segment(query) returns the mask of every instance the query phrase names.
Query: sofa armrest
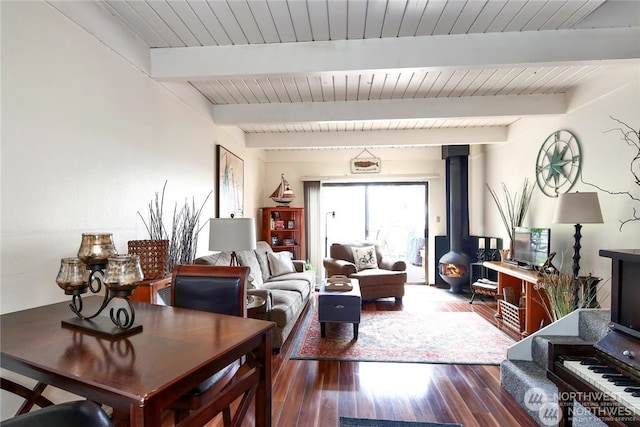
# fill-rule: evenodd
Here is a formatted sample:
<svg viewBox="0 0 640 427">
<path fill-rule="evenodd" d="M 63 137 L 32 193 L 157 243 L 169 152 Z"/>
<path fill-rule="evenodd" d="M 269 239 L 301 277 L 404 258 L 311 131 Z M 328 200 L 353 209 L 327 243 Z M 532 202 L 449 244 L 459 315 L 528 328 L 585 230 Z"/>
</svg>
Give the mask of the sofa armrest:
<svg viewBox="0 0 640 427">
<path fill-rule="evenodd" d="M 344 275 L 348 277 L 357 272 L 356 265 L 348 261 L 339 259 L 331 258 L 326 258 L 323 260 L 323 264 L 329 276 L 334 275 Z"/>
<path fill-rule="evenodd" d="M 306 268 L 306 261 L 304 260 L 292 260 L 294 267 L 297 272 L 304 272 Z"/>
<path fill-rule="evenodd" d="M 379 263 L 379 268 L 387 270 L 396 271 L 406 271 L 406 265 L 405 261 L 401 260 L 383 258 L 383 259 L 379 260 L 378 265 Z"/>
</svg>

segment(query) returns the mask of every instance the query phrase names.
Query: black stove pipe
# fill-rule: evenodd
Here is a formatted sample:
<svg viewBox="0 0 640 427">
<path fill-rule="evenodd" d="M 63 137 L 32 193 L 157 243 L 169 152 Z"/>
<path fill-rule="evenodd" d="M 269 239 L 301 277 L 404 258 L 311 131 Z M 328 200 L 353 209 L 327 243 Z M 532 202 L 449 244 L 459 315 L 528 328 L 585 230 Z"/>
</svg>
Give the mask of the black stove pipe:
<svg viewBox="0 0 640 427">
<path fill-rule="evenodd" d="M 469 235 L 468 181 L 468 165 L 469 145 L 462 145 L 458 146 L 442 146 L 442 156 L 446 163 L 446 191 L 447 197 L 447 233 L 450 239 L 450 250 L 458 252 L 463 251 L 462 244 L 463 239 L 468 239 Z"/>
<path fill-rule="evenodd" d="M 469 273 L 468 269 L 469 257 L 464 253 L 463 241 L 469 238 L 468 189 L 468 163 L 469 146 L 443 146 L 442 151 L 442 156 L 446 163 L 447 224 L 447 230 L 451 250 L 440 258 L 440 275 L 450 286 L 450 293 L 462 293 L 464 285 L 468 283 Z M 457 266 L 451 271 L 450 266 Z"/>
</svg>

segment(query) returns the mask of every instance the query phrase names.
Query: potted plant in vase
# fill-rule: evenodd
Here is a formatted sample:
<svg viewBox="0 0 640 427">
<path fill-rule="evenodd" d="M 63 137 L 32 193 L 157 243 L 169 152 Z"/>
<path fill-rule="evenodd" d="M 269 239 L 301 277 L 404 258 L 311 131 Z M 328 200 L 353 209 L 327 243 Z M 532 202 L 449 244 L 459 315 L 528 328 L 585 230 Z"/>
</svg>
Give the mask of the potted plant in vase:
<svg viewBox="0 0 640 427">
<path fill-rule="evenodd" d="M 138 214 L 142 220 L 149 235 L 149 239 L 139 240 L 130 240 L 128 243 L 128 253 L 139 255 L 144 278 L 146 280 L 152 280 L 164 277 L 168 272 L 169 242 L 167 238 L 162 220 L 164 200 L 164 193 L 166 186 L 166 181 L 162 193 L 162 198 L 156 193 L 155 201 L 150 201 L 148 209 L 149 214 L 147 222 L 138 211 Z"/>
<path fill-rule="evenodd" d="M 513 254 L 514 228 L 522 226 L 527 212 L 529 208 L 534 186 L 530 184 L 528 178 L 525 178 L 520 191 L 512 194 L 504 182 L 502 182 L 503 198 L 503 203 L 495 191 L 490 187 L 488 183 L 485 184 L 495 203 L 499 211 L 502 220 L 510 240 L 509 250 L 511 255 Z"/>
</svg>

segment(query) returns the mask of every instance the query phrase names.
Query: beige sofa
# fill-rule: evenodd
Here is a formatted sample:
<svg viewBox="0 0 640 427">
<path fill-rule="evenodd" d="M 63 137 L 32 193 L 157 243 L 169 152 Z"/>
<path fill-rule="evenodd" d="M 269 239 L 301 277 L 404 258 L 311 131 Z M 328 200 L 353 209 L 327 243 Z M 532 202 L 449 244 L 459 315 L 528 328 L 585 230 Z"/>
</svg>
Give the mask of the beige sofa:
<svg viewBox="0 0 640 427">
<path fill-rule="evenodd" d="M 394 296 L 397 301 L 401 301 L 405 293 L 405 284 L 407 280 L 406 265 L 405 261 L 392 259 L 383 256 L 379 246 L 375 242 L 363 242 L 341 243 L 333 243 L 330 248 L 329 257 L 324 259 L 323 263 L 328 275 L 344 275 L 348 277 L 358 279 L 363 300 L 368 300 Z M 354 253 L 353 248 L 373 248 L 375 252 L 375 257 L 371 254 L 364 254 L 361 258 L 370 257 L 376 262 L 366 268 L 358 268 Z"/>
<path fill-rule="evenodd" d="M 292 260 L 296 271 L 272 276 L 268 253 L 273 252 L 270 246 L 264 241 L 258 241 L 256 250 L 237 251 L 238 260 L 241 265 L 250 267 L 250 283 L 248 289 L 248 295 L 260 295 L 266 299 L 266 303 L 256 317 L 261 319 L 275 322 L 276 326 L 273 331 L 273 351 L 278 353 L 303 311 L 315 287 L 315 271 L 305 271 L 305 262 L 300 260 Z M 219 265 L 230 265 L 230 254 L 226 252 L 216 254 L 200 257 L 195 260 L 194 264 Z"/>
</svg>

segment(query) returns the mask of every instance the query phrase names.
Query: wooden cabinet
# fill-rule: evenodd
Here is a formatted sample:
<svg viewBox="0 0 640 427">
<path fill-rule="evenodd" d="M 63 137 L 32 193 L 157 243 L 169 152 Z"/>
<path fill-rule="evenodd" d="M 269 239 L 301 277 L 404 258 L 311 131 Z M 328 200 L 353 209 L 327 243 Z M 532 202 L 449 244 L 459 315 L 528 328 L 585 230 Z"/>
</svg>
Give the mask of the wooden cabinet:
<svg viewBox="0 0 640 427">
<path fill-rule="evenodd" d="M 261 228 L 260 239 L 265 241 L 271 246 L 274 251 L 289 251 L 293 253 L 294 259 L 306 259 L 305 246 L 305 233 L 304 212 L 304 208 L 280 207 L 263 207 L 261 210 Z"/>
<path fill-rule="evenodd" d="M 545 308 L 544 303 L 548 304 L 548 300 L 543 290 L 538 290 L 534 289 L 535 285 L 539 282 L 541 278 L 536 271 L 523 269 L 506 263 L 495 261 L 487 261 L 482 264 L 487 268 L 497 272 L 498 291 L 498 295 L 504 295 L 504 288 L 512 288 L 515 299 L 519 303 L 517 308 L 524 311 L 524 320 L 520 331 L 523 337 L 532 334 L 542 327 L 552 323 Z M 502 315 L 498 307 L 497 317 L 501 319 Z"/>
</svg>

